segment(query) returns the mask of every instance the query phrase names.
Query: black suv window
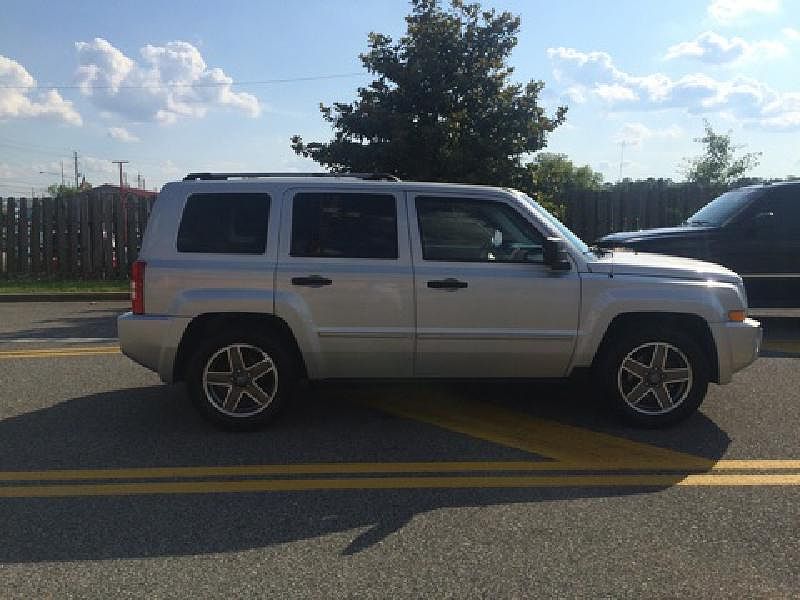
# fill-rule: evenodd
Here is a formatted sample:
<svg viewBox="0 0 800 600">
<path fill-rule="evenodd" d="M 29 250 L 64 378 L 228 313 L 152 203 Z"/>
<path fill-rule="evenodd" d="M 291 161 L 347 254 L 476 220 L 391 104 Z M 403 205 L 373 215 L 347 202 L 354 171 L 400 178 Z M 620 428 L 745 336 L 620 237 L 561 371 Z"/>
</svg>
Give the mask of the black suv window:
<svg viewBox="0 0 800 600">
<path fill-rule="evenodd" d="M 424 260 L 470 262 L 543 262 L 542 248 L 544 237 L 511 207 L 501 202 L 467 199 L 432 197 L 417 197 L 416 204 Z"/>
<path fill-rule="evenodd" d="M 774 233 L 775 238 L 779 240 L 788 240 L 795 241 L 800 239 L 800 185 L 775 186 L 765 199 L 765 203 L 756 205 L 756 216 L 765 213 L 770 214 L 768 226 Z"/>
<path fill-rule="evenodd" d="M 261 254 L 265 253 L 270 199 L 267 194 L 241 193 L 203 193 L 190 195 L 186 203 L 178 232 L 177 249 L 181 252 L 240 254 Z"/>
<path fill-rule="evenodd" d="M 394 259 L 398 257 L 397 211 L 395 198 L 391 195 L 360 193 L 300 193 L 294 196 L 292 215 L 292 226 L 290 255 L 298 257 L 360 258 Z"/>
</svg>

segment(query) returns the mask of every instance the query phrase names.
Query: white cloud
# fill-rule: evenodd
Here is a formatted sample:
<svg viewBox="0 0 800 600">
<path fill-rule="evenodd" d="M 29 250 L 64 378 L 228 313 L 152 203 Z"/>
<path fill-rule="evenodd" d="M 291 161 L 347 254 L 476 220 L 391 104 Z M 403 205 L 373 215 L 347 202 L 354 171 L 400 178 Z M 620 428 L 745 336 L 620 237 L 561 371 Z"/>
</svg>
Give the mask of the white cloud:
<svg viewBox="0 0 800 600">
<path fill-rule="evenodd" d="M 634 101 L 639 99 L 639 97 L 635 91 L 629 87 L 615 83 L 613 84 L 598 84 L 593 91 L 595 95 L 608 102 L 615 102 Z"/>
<path fill-rule="evenodd" d="M 186 42 L 174 41 L 162 46 L 147 45 L 140 50 L 141 62 L 131 59 L 103 38 L 96 38 L 91 42 L 76 42 L 80 67 L 77 71 L 77 78 L 83 94 L 89 97 L 102 110 L 125 116 L 133 120 L 172 123 L 181 118 L 203 118 L 210 108 L 225 107 L 241 111 L 251 117 L 257 117 L 262 109 L 257 97 L 245 92 L 235 92 L 232 88 L 233 79 L 220 68 L 209 68 L 197 48 Z"/>
<path fill-rule="evenodd" d="M 81 170 L 84 174 L 88 174 L 99 175 L 97 174 L 109 175 L 118 174 L 118 167 L 108 159 L 102 159 L 91 156 L 82 156 L 80 159 L 80 164 Z"/>
<path fill-rule="evenodd" d="M 139 142 L 140 140 L 137 136 L 129 132 L 126 128 L 122 127 L 108 127 L 108 133 L 109 137 L 119 141 L 130 143 L 131 142 Z"/>
<path fill-rule="evenodd" d="M 574 103 L 581 104 L 587 101 L 586 95 L 586 91 L 584 87 L 579 85 L 569 86 L 565 91 L 565 96 Z"/>
<path fill-rule="evenodd" d="M 728 113 L 737 119 L 755 125 L 761 124 L 772 129 L 783 127 L 788 130 L 795 128 L 794 120 L 789 113 L 795 112 L 796 93 L 782 93 L 755 79 L 738 76 L 729 80 L 719 80 L 702 73 L 687 74 L 676 79 L 661 73 L 642 75 L 629 74 L 616 67 L 609 54 L 602 52 L 581 52 L 572 48 L 549 48 L 547 53 L 551 60 L 558 81 L 565 86 L 582 86 L 604 100 L 612 109 L 629 110 L 651 110 L 673 108 L 681 108 L 693 114 L 713 113 Z"/>
<path fill-rule="evenodd" d="M 169 177 L 175 177 L 180 174 L 184 174 L 188 172 L 188 169 L 177 166 L 172 160 L 168 159 L 161 163 L 159 172 Z"/>
<path fill-rule="evenodd" d="M 63 122 L 72 125 L 81 126 L 82 122 L 81 116 L 75 111 L 71 102 L 63 99 L 57 91 L 53 89 L 39 93 L 36 98 L 31 97 L 36 86 L 36 81 L 21 64 L 0 54 L 0 121 L 15 118 L 44 118 Z"/>
<path fill-rule="evenodd" d="M 677 58 L 693 58 L 709 64 L 722 64 L 745 60 L 754 60 L 760 58 L 770 59 L 784 56 L 789 52 L 782 42 L 766 40 L 754 42 L 749 42 L 740 37 L 727 38 L 711 31 L 706 31 L 691 41 L 682 42 L 668 48 L 665 59 L 669 60 Z"/>
<path fill-rule="evenodd" d="M 788 39 L 795 42 L 800 40 L 800 30 L 792 28 L 787 27 L 782 29 L 782 34 Z"/>
<path fill-rule="evenodd" d="M 726 24 L 739 20 L 739 19 L 752 13 L 773 14 L 779 12 L 781 3 L 780 0 L 712 0 L 707 9 L 709 15 L 715 20 L 721 23 Z"/>
<path fill-rule="evenodd" d="M 685 134 L 679 126 L 675 125 L 662 129 L 652 129 L 639 122 L 630 122 L 624 124 L 612 140 L 616 143 L 623 143 L 636 147 L 641 146 L 642 142 L 649 139 L 679 139 Z"/>
</svg>

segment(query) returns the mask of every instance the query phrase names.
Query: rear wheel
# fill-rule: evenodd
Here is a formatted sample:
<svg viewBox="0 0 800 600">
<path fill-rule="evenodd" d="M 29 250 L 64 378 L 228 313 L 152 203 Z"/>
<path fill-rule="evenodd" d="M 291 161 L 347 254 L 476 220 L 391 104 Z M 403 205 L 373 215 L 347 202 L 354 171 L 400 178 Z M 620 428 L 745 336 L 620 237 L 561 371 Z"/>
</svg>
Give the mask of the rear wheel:
<svg viewBox="0 0 800 600">
<path fill-rule="evenodd" d="M 680 331 L 653 328 L 639 331 L 627 331 L 609 342 L 598 365 L 598 373 L 603 382 L 605 394 L 614 409 L 628 421 L 639 426 L 655 428 L 669 425 L 685 419 L 699 407 L 705 396 L 709 380 L 709 361 L 700 347 L 690 336 Z"/>
<path fill-rule="evenodd" d="M 188 390 L 195 405 L 206 418 L 216 425 L 225 429 L 248 430 L 262 427 L 275 418 L 287 402 L 297 380 L 296 369 L 284 344 L 272 339 L 246 332 L 233 332 L 217 336 L 205 342 L 197 349 L 190 362 L 187 373 Z"/>
</svg>

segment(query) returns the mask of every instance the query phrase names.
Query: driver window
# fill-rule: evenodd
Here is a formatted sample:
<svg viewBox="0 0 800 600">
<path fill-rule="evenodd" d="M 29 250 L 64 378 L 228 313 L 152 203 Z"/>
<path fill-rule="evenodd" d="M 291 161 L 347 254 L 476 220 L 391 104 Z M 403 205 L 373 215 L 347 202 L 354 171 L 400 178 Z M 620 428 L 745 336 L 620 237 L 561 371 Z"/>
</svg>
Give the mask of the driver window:
<svg viewBox="0 0 800 600">
<path fill-rule="evenodd" d="M 525 219 L 511 207 L 501 202 L 482 200 L 438 197 L 416 197 L 416 204 L 423 259 L 435 261 L 518 263 L 543 263 L 542 249 L 544 237 Z"/>
<path fill-rule="evenodd" d="M 764 228 L 770 238 L 778 240 L 796 241 L 800 235 L 800 194 L 796 191 L 799 186 L 787 186 L 774 190 L 770 199 L 761 210 L 762 213 L 772 214 L 771 218 L 767 218 L 767 224 Z"/>
</svg>

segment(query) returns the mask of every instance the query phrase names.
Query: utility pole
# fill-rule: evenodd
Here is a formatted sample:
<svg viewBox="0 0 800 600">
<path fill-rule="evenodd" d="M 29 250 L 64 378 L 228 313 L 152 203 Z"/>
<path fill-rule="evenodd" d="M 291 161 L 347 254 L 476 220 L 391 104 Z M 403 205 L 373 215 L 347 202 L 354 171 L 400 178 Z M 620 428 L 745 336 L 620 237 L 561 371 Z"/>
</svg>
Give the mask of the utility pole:
<svg viewBox="0 0 800 600">
<path fill-rule="evenodd" d="M 114 160 L 110 162 L 119 165 L 119 181 L 120 193 L 122 196 L 123 184 L 123 165 L 130 162 L 127 160 Z"/>
<path fill-rule="evenodd" d="M 76 191 L 79 187 L 79 183 L 78 162 L 78 156 L 77 151 L 73 151 L 74 168 L 75 184 Z"/>
<path fill-rule="evenodd" d="M 64 159 L 60 160 L 61 172 L 62 190 L 65 186 L 65 182 L 64 167 L 63 160 Z"/>
<path fill-rule="evenodd" d="M 621 140 L 620 144 L 621 150 L 620 154 L 619 175 L 619 182 L 622 182 L 623 160 L 624 158 L 624 148 L 626 144 L 626 142 Z"/>
<path fill-rule="evenodd" d="M 120 191 L 121 207 L 123 214 L 123 243 L 124 247 L 127 247 L 127 221 L 126 198 L 123 186 L 123 165 L 130 162 L 127 160 L 113 160 L 112 163 L 119 165 L 119 185 Z M 119 256 L 121 256 L 123 250 L 118 248 Z"/>
</svg>

